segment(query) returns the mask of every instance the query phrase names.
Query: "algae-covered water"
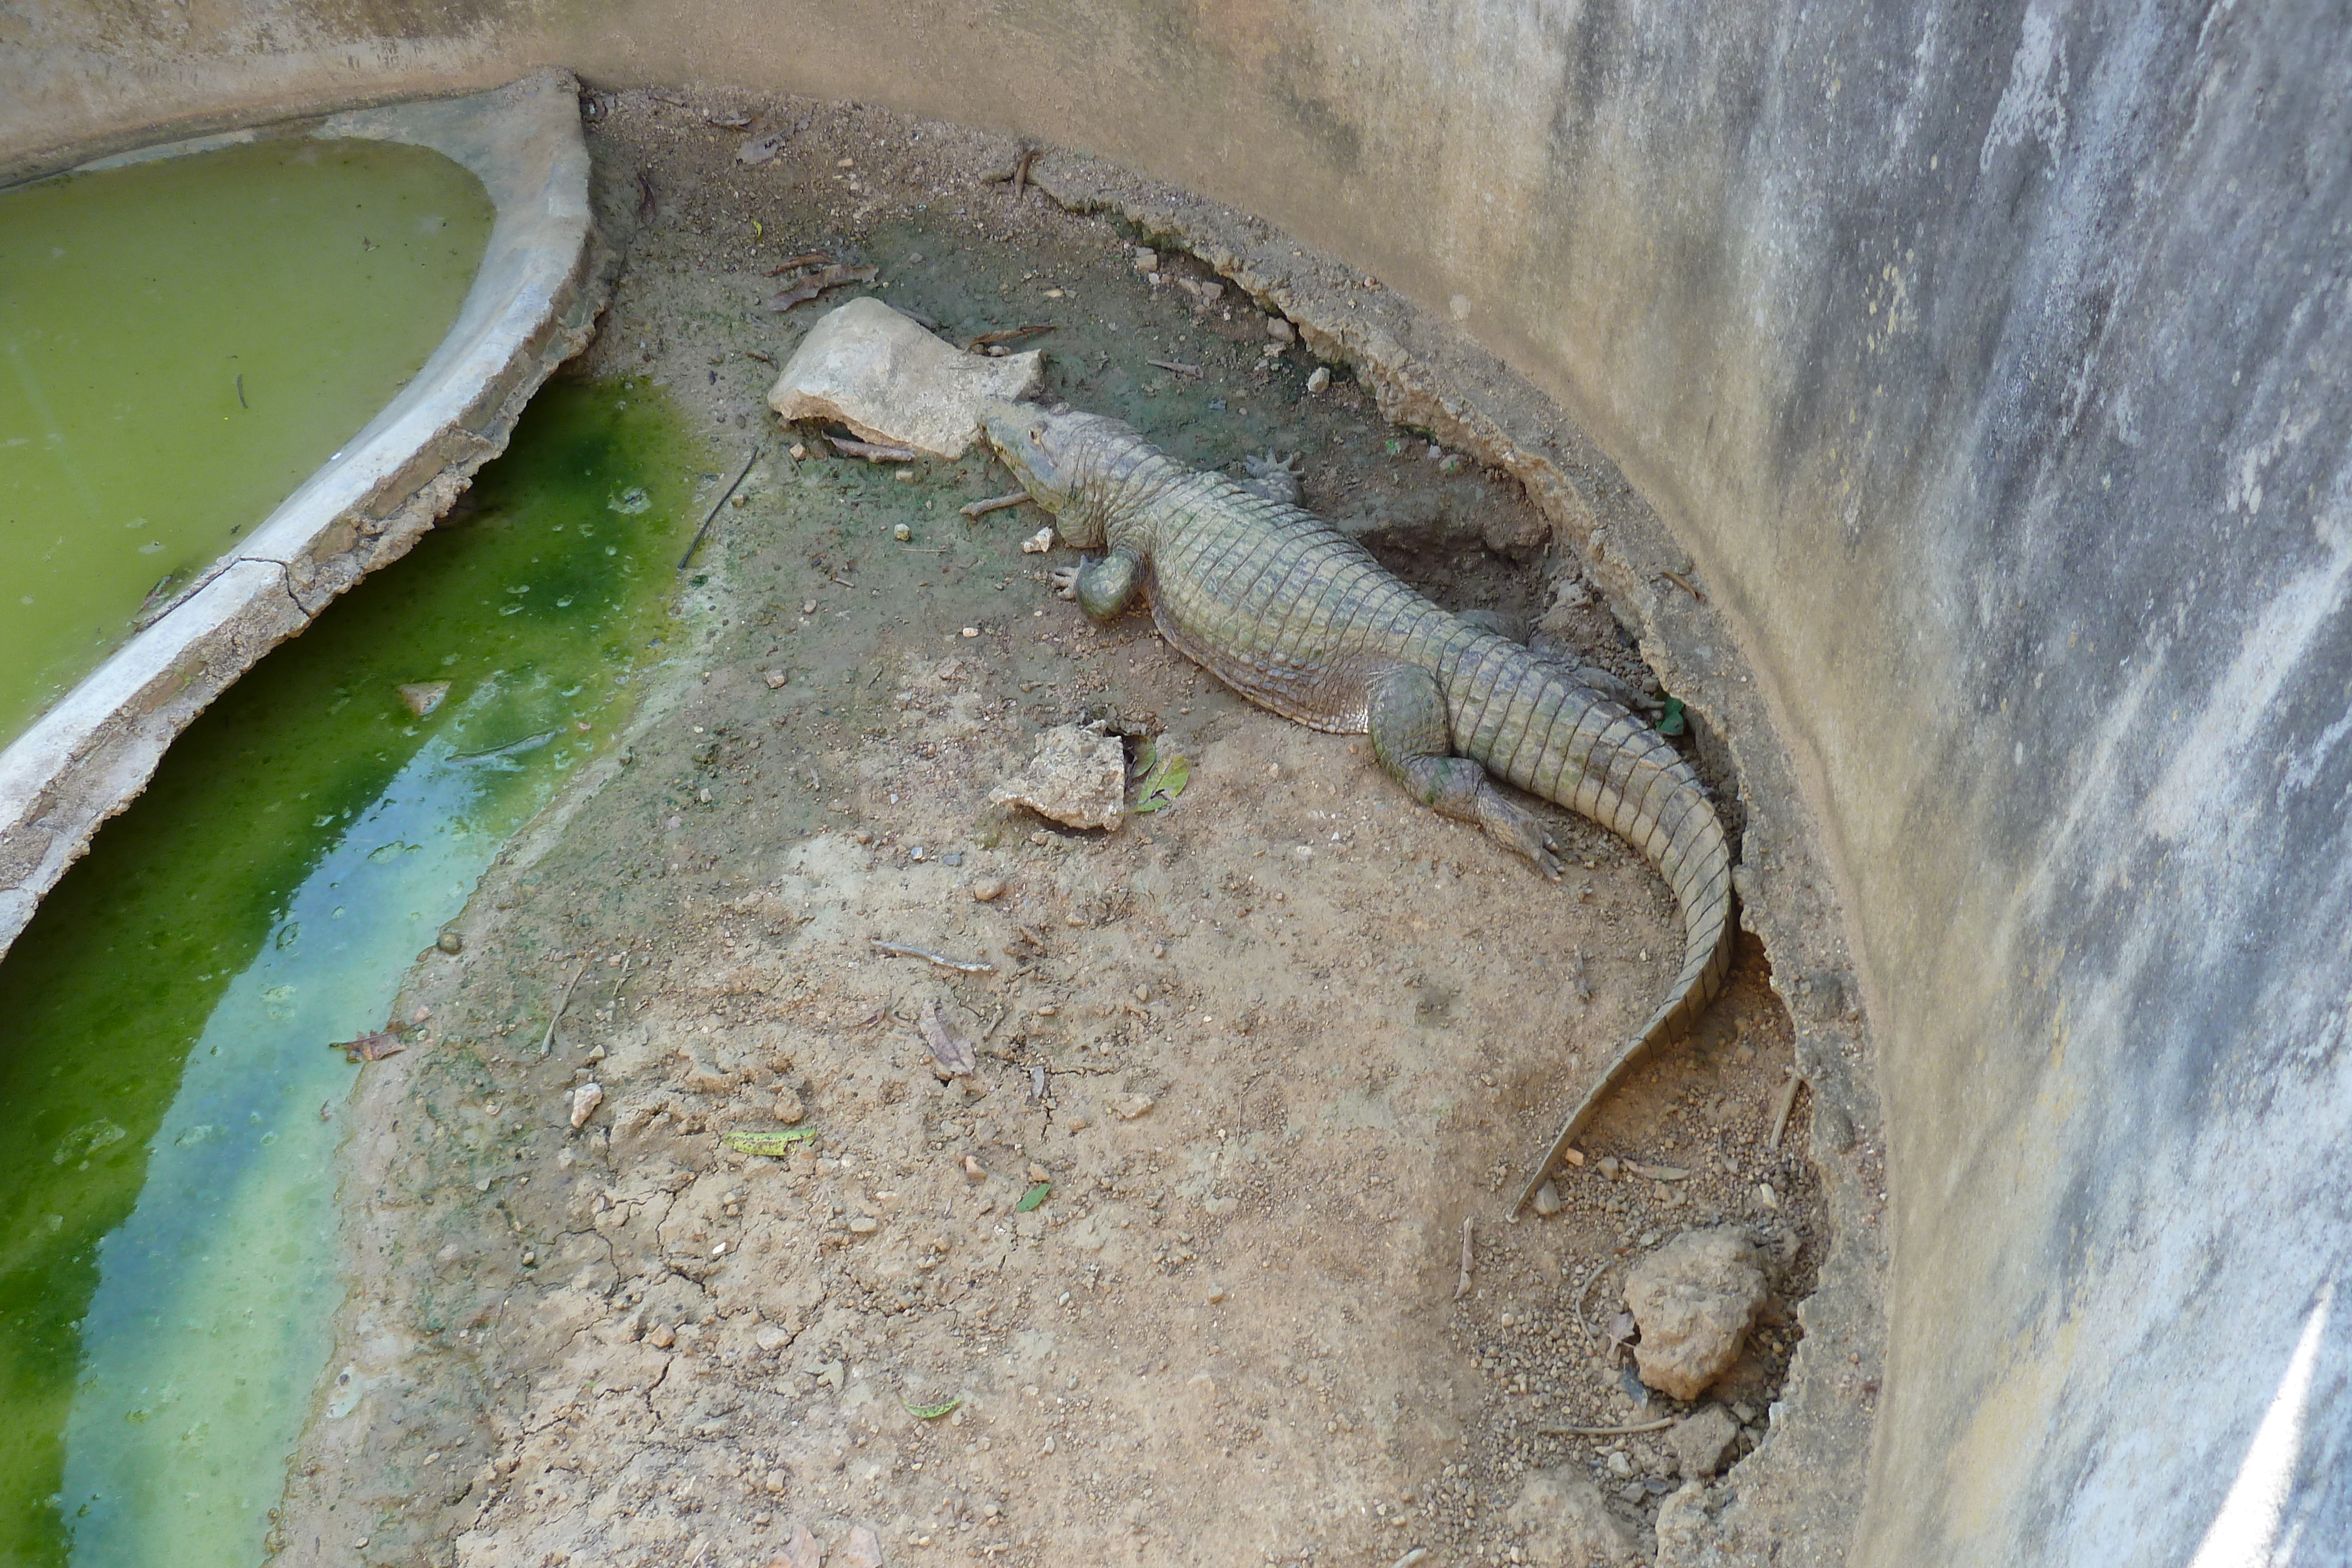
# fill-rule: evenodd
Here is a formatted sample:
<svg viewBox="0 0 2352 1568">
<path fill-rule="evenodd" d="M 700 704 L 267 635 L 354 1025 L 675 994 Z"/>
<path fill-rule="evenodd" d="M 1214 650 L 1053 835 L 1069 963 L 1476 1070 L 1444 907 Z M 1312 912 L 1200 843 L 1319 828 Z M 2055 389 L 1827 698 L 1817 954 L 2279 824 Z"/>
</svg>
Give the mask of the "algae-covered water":
<svg viewBox="0 0 2352 1568">
<path fill-rule="evenodd" d="M 430 150 L 371 141 L 278 140 L 59 178 L 0 194 L 0 745 L 124 642 L 143 605 L 185 586 L 349 440 L 419 371 L 451 325 L 483 256 L 493 208 L 478 180 Z"/>
<path fill-rule="evenodd" d="M 289 1452 L 320 1381 L 340 1291 L 330 1271 L 343 1106 L 361 1067 L 328 1045 L 383 1027 L 403 972 L 456 914 L 509 833 L 611 735 L 661 643 L 696 460 L 667 408 L 616 386 L 555 383 L 530 406 L 507 454 L 477 479 L 470 513 L 427 534 L 407 559 L 368 580 L 232 688 L 175 743 L 150 788 L 49 896 L 0 968 L 0 1563 L 247 1568 L 257 1562 Z M 430 716 L 415 715 L 398 688 L 447 682 Z"/>
</svg>

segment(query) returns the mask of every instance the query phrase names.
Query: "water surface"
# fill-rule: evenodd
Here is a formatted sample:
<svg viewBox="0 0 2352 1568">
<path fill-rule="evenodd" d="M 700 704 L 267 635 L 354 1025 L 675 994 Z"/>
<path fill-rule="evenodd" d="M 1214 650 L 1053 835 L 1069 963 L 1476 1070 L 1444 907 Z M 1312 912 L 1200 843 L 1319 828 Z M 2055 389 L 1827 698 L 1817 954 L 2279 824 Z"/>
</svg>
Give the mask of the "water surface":
<svg viewBox="0 0 2352 1568">
<path fill-rule="evenodd" d="M 620 387 L 554 383 L 527 411 L 507 455 L 479 476 L 470 515 L 428 533 L 405 559 L 370 578 L 238 683 L 177 740 L 145 795 L 100 833 L 0 966 L 0 1563 L 252 1568 L 329 1348 L 336 1162 L 356 1067 L 327 1045 L 383 1026 L 404 970 L 453 917 L 506 838 L 625 717 L 640 671 L 659 658 L 694 461 L 667 410 Z M 428 717 L 414 715 L 397 688 L 447 682 L 449 691 Z"/>
<path fill-rule="evenodd" d="M 437 152 L 373 141 L 282 140 L 63 177 L 0 194 L 0 746 L 127 640 L 144 602 L 166 601 L 247 533 L 412 380 L 452 325 L 484 253 L 493 206 L 476 177 Z"/>
</svg>

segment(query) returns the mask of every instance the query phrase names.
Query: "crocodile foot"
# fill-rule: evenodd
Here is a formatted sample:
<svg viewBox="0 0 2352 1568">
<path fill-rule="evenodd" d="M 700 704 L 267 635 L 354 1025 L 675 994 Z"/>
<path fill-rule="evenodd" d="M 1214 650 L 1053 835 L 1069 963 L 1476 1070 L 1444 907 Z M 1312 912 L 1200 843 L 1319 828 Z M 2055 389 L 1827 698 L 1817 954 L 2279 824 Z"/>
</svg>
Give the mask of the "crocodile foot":
<svg viewBox="0 0 2352 1568">
<path fill-rule="evenodd" d="M 1066 566 L 1053 569 L 1050 574 L 1050 580 L 1056 594 L 1065 600 L 1075 601 L 1077 597 L 1077 583 L 1082 566 Z"/>
<path fill-rule="evenodd" d="M 1507 848 L 1529 860 L 1549 879 L 1558 881 L 1562 870 L 1553 852 L 1562 848 L 1547 829 L 1543 817 L 1517 802 L 1488 785 L 1480 790 L 1476 802 L 1477 818 L 1483 830 Z"/>
<path fill-rule="evenodd" d="M 1265 454 L 1244 456 L 1244 466 L 1247 476 L 1241 486 L 1279 505 L 1296 506 L 1299 504 L 1304 469 L 1303 459 L 1295 454 L 1282 457 L 1270 449 Z"/>
</svg>

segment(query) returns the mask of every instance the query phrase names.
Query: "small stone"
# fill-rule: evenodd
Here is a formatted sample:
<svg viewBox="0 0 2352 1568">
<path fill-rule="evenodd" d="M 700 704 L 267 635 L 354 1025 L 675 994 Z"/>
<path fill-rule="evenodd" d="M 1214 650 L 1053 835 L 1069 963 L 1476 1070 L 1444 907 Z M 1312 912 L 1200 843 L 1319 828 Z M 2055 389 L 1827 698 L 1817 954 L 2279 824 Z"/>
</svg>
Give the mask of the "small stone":
<svg viewBox="0 0 2352 1568">
<path fill-rule="evenodd" d="M 1033 1184 L 1045 1182 L 1050 1179 L 1050 1174 L 1040 1165 L 1033 1163 L 1027 1166 L 1026 1174 L 1028 1181 Z"/>
<path fill-rule="evenodd" d="M 1605 1177 L 1614 1178 L 1622 1170 L 1622 1163 L 1616 1155 L 1607 1155 L 1601 1158 L 1596 1167 L 1599 1173 Z"/>
<path fill-rule="evenodd" d="M 1332 378 L 1328 367 L 1319 366 L 1309 376 L 1307 382 L 1307 389 L 1309 393 L 1319 393 L 1327 390 L 1331 383 Z"/>
<path fill-rule="evenodd" d="M 464 945 L 461 936 L 456 931 L 445 929 L 437 936 L 435 946 L 444 954 L 456 955 L 462 952 Z"/>
<path fill-rule="evenodd" d="M 1206 1293 L 1206 1301 L 1211 1304 L 1219 1304 L 1225 1301 L 1227 1293 L 1223 1284 L 1213 1284 Z"/>
<path fill-rule="evenodd" d="M 804 601 L 802 607 L 802 614 L 806 615 L 813 615 L 816 612 L 818 606 L 816 601 L 813 599 Z"/>
<path fill-rule="evenodd" d="M 780 1089 L 773 1108 L 773 1116 L 776 1121 L 786 1125 L 797 1125 L 804 1119 L 805 1108 L 802 1096 L 788 1086 Z"/>
<path fill-rule="evenodd" d="M 878 1536 L 871 1527 L 858 1526 L 852 1530 L 840 1549 L 840 1568 L 884 1568 L 884 1561 Z"/>
<path fill-rule="evenodd" d="M 1112 1113 L 1122 1120 L 1134 1120 L 1147 1113 L 1153 1109 L 1155 1102 L 1149 1096 L 1138 1093 L 1129 1095 L 1112 1103 L 1111 1107 Z"/>
<path fill-rule="evenodd" d="M 1132 268 L 1139 273 L 1149 273 L 1158 270 L 1160 264 L 1160 256 L 1154 248 L 1138 246 L 1133 254 Z"/>
<path fill-rule="evenodd" d="M 1667 1434 L 1666 1441 L 1686 1479 L 1710 1478 L 1719 1472 L 1738 1438 L 1740 1427 L 1733 1415 L 1720 1405 L 1712 1404 L 1677 1423 Z"/>
<path fill-rule="evenodd" d="M 974 1156 L 967 1155 L 962 1157 L 962 1169 L 967 1179 L 975 1183 L 985 1182 L 987 1174 Z"/>
<path fill-rule="evenodd" d="M 847 1228 L 852 1234 L 862 1236 L 874 1234 L 879 1228 L 879 1222 L 872 1217 L 860 1215 L 850 1218 Z"/>
<path fill-rule="evenodd" d="M 1528 1471 L 1503 1523 L 1512 1534 L 1524 1534 L 1528 1561 L 1564 1568 L 1611 1568 L 1634 1555 L 1638 1547 L 1633 1531 L 1611 1513 L 1598 1489 L 1583 1475 L 1566 1467 Z"/>
<path fill-rule="evenodd" d="M 603 1103 L 605 1096 L 602 1087 L 593 1081 L 578 1085 L 567 1097 L 570 1102 L 569 1122 L 572 1128 L 576 1131 L 582 1128 Z"/>
<path fill-rule="evenodd" d="M 1003 879 L 995 877 L 984 877 L 974 882 L 971 887 L 971 895 L 974 901 L 985 904 L 994 902 L 1006 892 L 1006 884 Z"/>
<path fill-rule="evenodd" d="M 1548 1218 L 1559 1214 L 1564 1207 L 1557 1187 L 1552 1182 L 1547 1181 L 1538 1186 L 1532 1202 L 1535 1212 L 1540 1217 Z"/>
<path fill-rule="evenodd" d="M 892 528 L 892 537 L 897 540 L 902 542 L 909 541 L 913 534 L 909 526 L 904 523 L 898 523 Z"/>
<path fill-rule="evenodd" d="M 1119 737 L 1076 725 L 1063 725 L 1042 733 L 1028 768 L 990 792 L 991 803 L 1023 805 L 1053 821 L 1080 829 L 1116 829 L 1125 818 L 1126 758 Z"/>
<path fill-rule="evenodd" d="M 1054 528 L 1049 525 L 1041 528 L 1034 535 L 1024 540 L 1021 547 L 1023 553 L 1041 554 L 1049 552 L 1054 547 Z"/>
<path fill-rule="evenodd" d="M 1297 334 L 1291 323 L 1284 317 L 1273 316 L 1266 319 L 1266 328 L 1269 337 L 1277 343 L 1287 344 L 1295 340 Z"/>
<path fill-rule="evenodd" d="M 1724 1227 L 1684 1233 L 1636 1263 L 1627 1277 L 1623 1297 L 1642 1333 L 1634 1354 L 1643 1383 L 1677 1399 L 1692 1400 L 1737 1362 L 1747 1333 L 1766 1301 L 1768 1287 L 1760 1255 L 1752 1241 L 1738 1228 Z"/>
<path fill-rule="evenodd" d="M 658 1349 L 670 1349 L 677 1343 L 676 1329 L 670 1325 L 660 1325 L 646 1335 L 646 1342 Z"/>
<path fill-rule="evenodd" d="M 789 449 L 789 455 L 796 462 L 803 460 L 807 457 L 807 450 L 804 444 L 795 442 Z"/>
<path fill-rule="evenodd" d="M 787 676 L 782 672 L 772 671 L 765 674 L 763 680 L 770 690 L 782 689 L 787 683 Z"/>
</svg>

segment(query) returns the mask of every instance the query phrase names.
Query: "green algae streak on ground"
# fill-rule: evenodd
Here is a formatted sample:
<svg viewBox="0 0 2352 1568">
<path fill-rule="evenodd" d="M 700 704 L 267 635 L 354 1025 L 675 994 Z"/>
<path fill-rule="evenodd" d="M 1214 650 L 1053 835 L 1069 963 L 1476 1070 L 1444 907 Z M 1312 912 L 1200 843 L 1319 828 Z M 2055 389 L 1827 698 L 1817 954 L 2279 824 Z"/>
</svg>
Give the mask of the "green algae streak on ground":
<svg viewBox="0 0 2352 1568">
<path fill-rule="evenodd" d="M 355 434 L 420 370 L 452 324 L 484 254 L 492 205 L 476 177 L 436 152 L 373 141 L 281 140 L 50 180 L 0 195 L 0 715 L 1 745 L 123 643 L 150 592 L 184 588 Z"/>
<path fill-rule="evenodd" d="M 508 835 L 612 735 L 661 645 L 698 460 L 666 407 L 611 386 L 555 382 L 528 410 L 505 456 L 481 473 L 466 508 L 267 658 L 183 735 L 149 788 L 51 894 L 0 968 L 0 1563 L 242 1568 L 257 1563 L 288 1453 L 319 1386 L 339 1291 L 331 1275 L 336 1152 L 357 1067 L 327 1045 L 383 1026 L 402 973 L 455 915 Z M 397 688 L 446 682 L 449 690 L 429 716 L 413 715 Z"/>
</svg>

